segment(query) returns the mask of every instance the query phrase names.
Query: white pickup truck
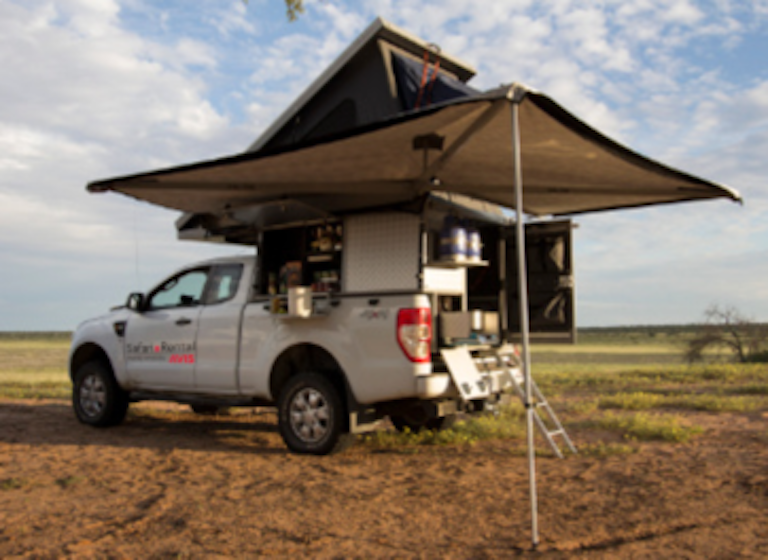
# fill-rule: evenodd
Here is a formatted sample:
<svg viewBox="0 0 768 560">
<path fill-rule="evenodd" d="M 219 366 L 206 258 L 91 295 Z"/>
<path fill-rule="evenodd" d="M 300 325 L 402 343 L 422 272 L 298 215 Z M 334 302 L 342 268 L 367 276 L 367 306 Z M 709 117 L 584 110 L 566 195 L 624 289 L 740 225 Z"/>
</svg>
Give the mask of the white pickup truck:
<svg viewBox="0 0 768 560">
<path fill-rule="evenodd" d="M 499 277 L 507 274 L 496 255 L 501 229 L 496 224 L 483 231 L 498 240 L 486 248 L 490 260 L 472 268 L 463 263 L 440 267 L 432 246 L 439 245 L 439 232 L 418 213 L 377 213 L 348 217 L 334 224 L 304 225 L 262 232 L 256 255 L 218 259 L 184 267 L 145 294 L 131 293 L 125 306 L 81 324 L 74 333 L 70 358 L 74 411 L 81 422 L 95 426 L 111 426 L 123 421 L 130 402 L 145 400 L 170 400 L 191 405 L 196 412 L 231 406 L 277 406 L 279 430 L 288 448 L 297 453 L 327 454 L 344 448 L 354 434 L 369 429 L 380 419 L 388 415 L 396 427 L 441 429 L 460 411 L 481 411 L 496 404 L 513 381 L 514 353 L 499 323 Z"/>
</svg>

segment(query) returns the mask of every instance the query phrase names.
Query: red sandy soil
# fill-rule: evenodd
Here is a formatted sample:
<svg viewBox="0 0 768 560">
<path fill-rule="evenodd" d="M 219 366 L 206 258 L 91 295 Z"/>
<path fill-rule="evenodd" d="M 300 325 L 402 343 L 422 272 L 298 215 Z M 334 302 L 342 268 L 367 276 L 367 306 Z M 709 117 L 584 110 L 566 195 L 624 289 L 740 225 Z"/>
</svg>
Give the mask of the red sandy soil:
<svg viewBox="0 0 768 560">
<path fill-rule="evenodd" d="M 537 459 L 541 544 L 536 552 L 531 550 L 527 463 L 518 443 L 487 442 L 468 447 L 435 447 L 381 451 L 360 444 L 335 457 L 311 457 L 288 454 L 276 430 L 274 414 L 246 409 L 230 416 L 201 417 L 175 405 L 139 404 L 123 426 L 100 430 L 78 424 L 68 404 L 60 401 L 0 401 L 0 558 L 255 558 L 260 557 L 369 558 L 507 558 L 520 556 L 550 558 L 768 558 L 768 414 L 690 414 L 689 419 L 707 429 L 690 444 L 643 443 L 638 453 L 600 458 L 580 455 L 561 460 L 546 456 Z M 594 436 L 576 430 L 571 433 L 577 444 Z"/>
</svg>

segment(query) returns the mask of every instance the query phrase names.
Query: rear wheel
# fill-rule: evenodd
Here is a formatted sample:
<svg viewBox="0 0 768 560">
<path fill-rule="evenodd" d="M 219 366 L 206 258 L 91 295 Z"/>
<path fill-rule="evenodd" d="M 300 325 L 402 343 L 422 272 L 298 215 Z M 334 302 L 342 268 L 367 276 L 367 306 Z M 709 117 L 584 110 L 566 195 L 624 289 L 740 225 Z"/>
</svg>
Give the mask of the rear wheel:
<svg viewBox="0 0 768 560">
<path fill-rule="evenodd" d="M 109 367 L 99 361 L 92 361 L 81 366 L 75 374 L 74 378 L 72 398 L 74 411 L 79 421 L 85 424 L 100 427 L 113 426 L 121 423 L 125 418 L 129 403 L 128 394 L 117 383 Z"/>
<path fill-rule="evenodd" d="M 345 409 L 338 391 L 329 380 L 320 375 L 312 373 L 303 373 L 290 378 L 280 393 L 278 400 L 278 425 L 280 433 L 288 448 L 294 453 L 324 455 L 341 451 L 350 445 L 354 436 L 346 432 Z"/>
</svg>

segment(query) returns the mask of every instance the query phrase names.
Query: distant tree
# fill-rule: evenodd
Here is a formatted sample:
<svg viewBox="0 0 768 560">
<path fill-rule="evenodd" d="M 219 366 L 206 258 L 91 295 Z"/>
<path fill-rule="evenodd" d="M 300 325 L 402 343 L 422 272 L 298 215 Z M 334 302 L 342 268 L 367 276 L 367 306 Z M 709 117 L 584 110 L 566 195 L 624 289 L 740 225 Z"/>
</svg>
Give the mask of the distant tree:
<svg viewBox="0 0 768 560">
<path fill-rule="evenodd" d="M 304 13 L 303 0 L 285 0 L 287 15 L 288 20 L 292 22 L 296 20 L 299 16 Z M 247 4 L 249 0 L 243 0 L 244 3 Z"/>
<path fill-rule="evenodd" d="M 714 304 L 705 311 L 705 323 L 699 326 L 691 339 L 687 341 L 684 357 L 690 363 L 703 360 L 704 352 L 708 349 L 725 349 L 733 354 L 734 359 L 739 362 L 762 361 L 768 357 L 768 325 L 755 322 L 743 316 L 733 307 L 721 307 Z"/>
</svg>

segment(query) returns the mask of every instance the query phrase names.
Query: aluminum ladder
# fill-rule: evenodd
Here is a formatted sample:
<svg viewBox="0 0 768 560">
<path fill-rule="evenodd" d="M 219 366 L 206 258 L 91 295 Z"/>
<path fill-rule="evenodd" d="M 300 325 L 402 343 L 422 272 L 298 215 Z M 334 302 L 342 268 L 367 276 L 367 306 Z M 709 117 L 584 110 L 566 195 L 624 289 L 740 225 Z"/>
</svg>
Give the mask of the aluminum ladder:
<svg viewBox="0 0 768 560">
<path fill-rule="evenodd" d="M 535 423 L 554 453 L 559 458 L 563 458 L 563 454 L 555 438 L 560 436 L 570 453 L 576 454 L 577 450 L 555 413 L 535 382 L 531 377 L 533 416 Z M 513 346 L 505 345 L 498 349 L 474 359 L 479 371 L 489 373 L 494 370 L 499 370 L 508 374 L 517 395 L 525 406 L 525 385 L 519 357 Z M 544 410 L 543 416 L 539 410 Z"/>
</svg>

